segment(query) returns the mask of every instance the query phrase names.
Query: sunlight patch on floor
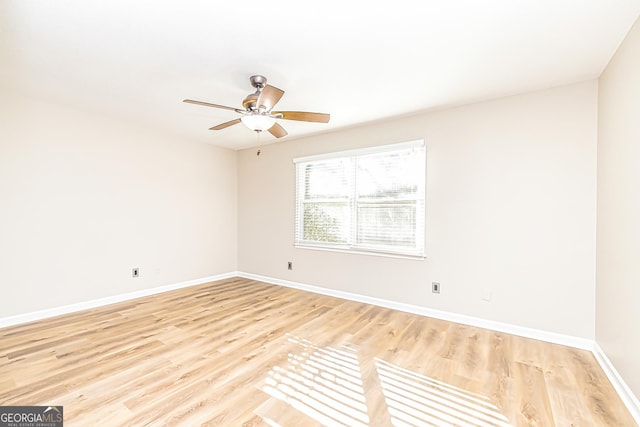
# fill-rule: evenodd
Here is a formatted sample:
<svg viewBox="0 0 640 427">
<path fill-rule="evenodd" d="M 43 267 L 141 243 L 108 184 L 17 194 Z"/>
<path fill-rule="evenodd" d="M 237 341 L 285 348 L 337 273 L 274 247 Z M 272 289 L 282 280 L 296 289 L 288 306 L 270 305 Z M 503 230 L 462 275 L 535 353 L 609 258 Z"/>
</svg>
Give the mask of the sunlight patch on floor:
<svg viewBox="0 0 640 427">
<path fill-rule="evenodd" d="M 273 398 L 283 402 L 308 417 L 326 426 L 366 427 L 370 422 L 363 381 L 357 350 L 345 346 L 338 348 L 316 346 L 310 341 L 291 336 L 287 340 L 300 347 L 299 351 L 289 353 L 286 365 L 273 367 L 267 375 L 262 390 Z M 376 358 L 375 371 L 378 381 L 375 386 L 384 398 L 393 426 L 462 426 L 485 427 L 512 427 L 505 415 L 483 395 L 468 391 Z M 270 425 L 278 426 L 278 419 L 263 417 Z"/>
<path fill-rule="evenodd" d="M 326 425 L 364 427 L 369 424 L 362 380 L 360 374 L 357 353 L 347 348 L 339 349 L 328 347 L 320 348 L 307 341 L 291 337 L 289 341 L 300 345 L 302 349 L 298 354 L 289 353 L 287 367 L 275 367 L 268 373 L 263 390 L 273 397 L 284 401 L 301 412 Z"/>
<path fill-rule="evenodd" d="M 425 425 L 445 426 L 512 427 L 507 418 L 485 397 L 397 366 L 376 358 L 376 368 L 377 372 L 393 424 L 397 426 L 421 426 Z"/>
</svg>

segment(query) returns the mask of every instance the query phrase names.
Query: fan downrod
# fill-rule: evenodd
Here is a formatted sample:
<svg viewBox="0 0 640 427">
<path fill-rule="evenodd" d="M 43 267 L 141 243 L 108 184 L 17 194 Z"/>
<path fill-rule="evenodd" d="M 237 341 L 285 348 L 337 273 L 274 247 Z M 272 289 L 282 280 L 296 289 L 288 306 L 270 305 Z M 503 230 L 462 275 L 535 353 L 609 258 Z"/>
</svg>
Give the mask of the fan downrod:
<svg viewBox="0 0 640 427">
<path fill-rule="evenodd" d="M 256 103 L 260 94 L 266 85 L 267 81 L 267 78 L 261 75 L 254 75 L 250 77 L 250 83 L 256 90 L 254 93 L 250 94 L 244 99 L 242 104 L 244 108 L 248 111 L 254 111 L 258 107 Z"/>
</svg>

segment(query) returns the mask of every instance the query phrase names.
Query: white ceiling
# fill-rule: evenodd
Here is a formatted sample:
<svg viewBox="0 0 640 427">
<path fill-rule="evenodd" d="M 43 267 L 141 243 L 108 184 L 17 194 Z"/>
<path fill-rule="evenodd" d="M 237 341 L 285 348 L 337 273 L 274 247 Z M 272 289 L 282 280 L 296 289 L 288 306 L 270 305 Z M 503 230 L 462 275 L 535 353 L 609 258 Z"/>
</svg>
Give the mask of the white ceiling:
<svg viewBox="0 0 640 427">
<path fill-rule="evenodd" d="M 640 13 L 640 0 L 465 0 L 325 1 L 275 0 L 269 1 L 153 0 L 0 0 L 0 84 L 3 89 L 98 113 L 133 120 L 179 136 L 237 149 L 253 145 L 257 137 L 240 124 L 221 131 L 209 131 L 208 127 L 239 117 L 235 112 L 181 103 L 185 97 L 239 108 L 244 97 L 253 91 L 247 79 L 253 74 L 264 74 L 271 84 L 286 91 L 276 109 L 331 113 L 330 124 L 280 121 L 289 132 L 288 139 L 381 119 L 597 78 Z M 262 142 L 276 141 L 271 135 L 265 134 Z"/>
</svg>

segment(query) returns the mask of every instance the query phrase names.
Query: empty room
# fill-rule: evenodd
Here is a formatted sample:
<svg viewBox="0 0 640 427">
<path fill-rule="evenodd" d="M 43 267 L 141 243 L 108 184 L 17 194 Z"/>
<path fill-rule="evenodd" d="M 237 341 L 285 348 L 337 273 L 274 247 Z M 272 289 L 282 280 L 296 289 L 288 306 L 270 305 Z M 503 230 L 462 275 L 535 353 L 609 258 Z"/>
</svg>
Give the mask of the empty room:
<svg viewBox="0 0 640 427">
<path fill-rule="evenodd" d="M 640 192 L 640 0 L 391 2 L 276 2 L 0 0 L 0 426 L 479 426 L 640 426 Z"/>
</svg>

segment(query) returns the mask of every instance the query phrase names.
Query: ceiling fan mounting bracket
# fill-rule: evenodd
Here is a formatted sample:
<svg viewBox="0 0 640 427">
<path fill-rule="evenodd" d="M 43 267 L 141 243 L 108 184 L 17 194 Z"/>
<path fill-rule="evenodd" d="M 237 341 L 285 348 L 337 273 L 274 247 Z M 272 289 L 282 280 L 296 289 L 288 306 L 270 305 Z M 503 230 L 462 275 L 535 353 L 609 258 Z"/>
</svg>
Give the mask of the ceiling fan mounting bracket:
<svg viewBox="0 0 640 427">
<path fill-rule="evenodd" d="M 265 87 L 267 82 L 267 78 L 263 76 L 259 75 L 254 75 L 250 77 L 250 82 L 253 87 L 259 90 L 260 90 Z"/>
</svg>

